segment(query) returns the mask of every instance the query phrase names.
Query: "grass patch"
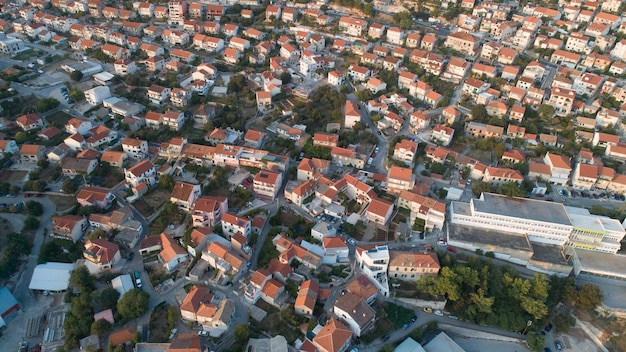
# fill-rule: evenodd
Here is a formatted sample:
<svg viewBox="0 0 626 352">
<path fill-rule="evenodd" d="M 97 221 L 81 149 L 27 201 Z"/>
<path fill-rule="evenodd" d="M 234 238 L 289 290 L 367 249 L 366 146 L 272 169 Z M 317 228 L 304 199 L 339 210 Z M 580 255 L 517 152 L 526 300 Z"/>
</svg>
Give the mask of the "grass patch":
<svg viewBox="0 0 626 352">
<path fill-rule="evenodd" d="M 20 61 L 24 61 L 33 57 L 38 56 L 39 53 L 31 49 L 27 49 L 29 50 L 25 50 L 19 53 L 12 58 L 14 60 Z"/>
<path fill-rule="evenodd" d="M 57 111 L 47 116 L 46 118 L 50 125 L 63 129 L 66 124 L 72 117 L 71 115 L 63 111 Z"/>
<path fill-rule="evenodd" d="M 415 315 L 413 311 L 390 302 L 386 302 L 381 306 L 384 313 L 389 320 L 392 321 L 395 329 L 400 329 L 404 324 L 409 323 Z"/>
</svg>

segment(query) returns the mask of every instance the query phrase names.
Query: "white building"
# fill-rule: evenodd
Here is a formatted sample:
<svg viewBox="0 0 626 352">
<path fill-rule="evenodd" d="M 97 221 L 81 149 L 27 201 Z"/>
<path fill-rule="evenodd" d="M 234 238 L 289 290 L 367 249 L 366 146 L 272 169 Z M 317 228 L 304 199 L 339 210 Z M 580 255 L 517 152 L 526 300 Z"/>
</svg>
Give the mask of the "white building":
<svg viewBox="0 0 626 352">
<path fill-rule="evenodd" d="M 388 246 L 372 245 L 366 246 L 357 246 L 356 251 L 356 260 L 362 272 L 369 278 L 370 278 L 378 289 L 379 293 L 386 297 L 389 293 L 389 288 L 387 274 L 388 266 L 390 258 Z"/>
<path fill-rule="evenodd" d="M 91 105 L 96 105 L 101 104 L 103 100 L 111 97 L 111 93 L 109 87 L 105 86 L 98 86 L 84 92 L 85 98 L 87 102 Z"/>
<path fill-rule="evenodd" d="M 471 226 L 517 234 L 527 235 L 530 241 L 547 244 L 560 245 L 566 245 L 573 228 L 570 218 L 563 204 L 552 202 L 518 198 L 510 198 L 502 195 L 487 193 L 483 193 L 479 199 L 472 199 L 470 203 L 452 202 L 449 207 L 451 224 Z"/>
</svg>

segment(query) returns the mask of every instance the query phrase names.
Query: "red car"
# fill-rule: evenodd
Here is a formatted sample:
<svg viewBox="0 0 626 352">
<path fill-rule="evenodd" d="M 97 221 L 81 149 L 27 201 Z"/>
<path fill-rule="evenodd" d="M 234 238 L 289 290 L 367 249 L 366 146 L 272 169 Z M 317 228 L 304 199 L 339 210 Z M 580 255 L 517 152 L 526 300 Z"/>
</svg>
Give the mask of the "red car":
<svg viewBox="0 0 626 352">
<path fill-rule="evenodd" d="M 28 193 L 24 194 L 25 199 L 26 198 L 29 198 L 33 196 L 33 194 L 29 193 Z"/>
<path fill-rule="evenodd" d="M 450 246 L 449 246 L 445 249 L 448 249 L 446 250 L 452 253 L 456 253 L 456 249 Z"/>
<path fill-rule="evenodd" d="M 44 196 L 44 195 L 40 193 L 35 195 L 37 198 L 40 198 Z"/>
</svg>

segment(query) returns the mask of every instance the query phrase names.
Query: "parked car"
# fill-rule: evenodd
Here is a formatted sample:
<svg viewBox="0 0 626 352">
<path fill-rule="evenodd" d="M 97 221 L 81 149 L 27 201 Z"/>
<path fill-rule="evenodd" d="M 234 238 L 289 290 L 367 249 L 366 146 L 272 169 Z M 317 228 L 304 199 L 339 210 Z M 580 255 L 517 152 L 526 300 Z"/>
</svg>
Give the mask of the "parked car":
<svg viewBox="0 0 626 352">
<path fill-rule="evenodd" d="M 348 238 L 347 241 L 349 244 L 353 246 L 356 245 L 356 241 L 352 238 Z"/>
<path fill-rule="evenodd" d="M 134 277 L 135 279 L 139 279 L 141 276 L 140 272 L 138 271 L 134 271 Z"/>
<path fill-rule="evenodd" d="M 438 316 L 442 316 L 444 315 L 442 311 L 440 310 L 434 310 L 434 314 Z"/>
<path fill-rule="evenodd" d="M 423 312 L 428 313 L 429 313 L 429 314 L 433 312 L 434 311 L 430 308 L 423 308 Z"/>
<path fill-rule="evenodd" d="M 562 350 L 562 346 L 560 342 L 561 341 L 556 340 L 558 341 L 553 342 L 555 343 L 555 348 L 556 346 L 557 350 Z"/>
<path fill-rule="evenodd" d="M 134 281 L 136 282 L 136 287 L 138 288 L 142 288 L 142 282 L 140 278 L 138 278 Z"/>
<path fill-rule="evenodd" d="M 439 239 L 438 237 L 437 245 L 443 246 L 447 245 L 447 242 L 445 238 L 444 237 L 440 237 Z"/>
<path fill-rule="evenodd" d="M 456 249 L 450 246 L 449 246 L 445 249 L 448 249 L 446 250 L 452 253 L 456 253 Z"/>
<path fill-rule="evenodd" d="M 410 325 L 407 323 L 405 324 L 403 324 L 402 328 L 403 330 L 407 329 Z"/>
<path fill-rule="evenodd" d="M 207 331 L 201 330 L 199 332 L 198 330 L 198 335 L 201 336 L 207 336 L 210 334 Z"/>
<path fill-rule="evenodd" d="M 390 336 L 391 335 L 387 334 L 382 337 L 382 341 L 385 342 L 389 340 Z"/>
<path fill-rule="evenodd" d="M 130 252 L 127 257 L 127 261 L 129 262 L 133 260 L 132 259 L 134 258 L 134 252 Z"/>
<path fill-rule="evenodd" d="M 554 324 L 550 323 L 546 326 L 545 330 L 546 332 L 550 332 L 553 327 L 553 325 Z"/>
</svg>

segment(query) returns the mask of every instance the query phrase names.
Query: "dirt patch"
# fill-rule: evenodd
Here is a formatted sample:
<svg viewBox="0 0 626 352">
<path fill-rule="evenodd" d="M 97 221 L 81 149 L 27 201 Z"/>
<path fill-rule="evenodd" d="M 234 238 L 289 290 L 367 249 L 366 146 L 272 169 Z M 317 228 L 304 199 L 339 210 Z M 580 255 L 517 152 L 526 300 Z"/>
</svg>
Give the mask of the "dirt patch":
<svg viewBox="0 0 626 352">
<path fill-rule="evenodd" d="M 476 159 L 485 164 L 490 164 L 491 162 L 491 151 L 484 151 L 476 149 L 471 149 L 466 155 L 470 157 Z"/>
<path fill-rule="evenodd" d="M 140 198 L 135 203 L 134 201 L 134 206 L 146 217 L 152 216 L 162 205 L 170 199 L 170 192 L 165 191 L 157 189 Z"/>
<path fill-rule="evenodd" d="M 124 175 L 120 172 L 116 170 L 113 170 L 113 171 L 109 173 L 105 176 L 103 181 L 101 185 L 101 187 L 108 188 L 112 188 L 114 187 L 120 182 L 124 179 Z"/>
<path fill-rule="evenodd" d="M 280 221 L 281 219 L 281 225 L 284 226 L 288 227 L 298 222 L 298 216 L 293 214 L 288 213 L 283 211 L 282 213 L 281 211 Z"/>
<path fill-rule="evenodd" d="M 156 307 L 155 307 L 150 317 L 150 342 L 155 343 L 162 343 L 167 341 L 169 335 L 171 330 L 170 325 L 167 318 L 169 306 L 165 305 L 161 305 Z"/>
<path fill-rule="evenodd" d="M 55 183 L 59 179 L 62 174 L 62 173 L 58 171 L 55 167 L 48 167 L 48 168 L 41 170 L 40 174 L 39 179 L 48 181 L 50 183 Z M 52 177 L 55 176 L 54 178 Z"/>
<path fill-rule="evenodd" d="M 56 207 L 57 211 L 61 212 L 69 210 L 72 207 L 76 204 L 76 198 L 72 196 L 66 195 L 52 195 L 53 194 L 49 195 L 50 200 L 56 205 Z"/>
<path fill-rule="evenodd" d="M 13 170 L 6 169 L 2 169 L 1 171 L 0 169 L 0 179 L 6 182 L 22 182 L 28 173 L 27 171 Z"/>
<path fill-rule="evenodd" d="M 463 154 L 467 148 L 468 146 L 468 145 L 464 143 L 460 143 L 462 144 L 455 145 L 452 147 L 450 149 L 458 153 Z"/>
</svg>

